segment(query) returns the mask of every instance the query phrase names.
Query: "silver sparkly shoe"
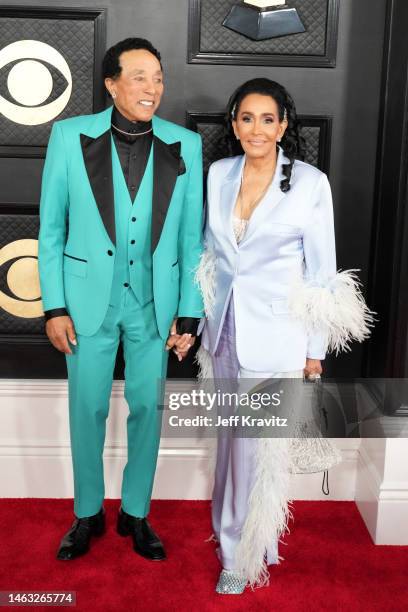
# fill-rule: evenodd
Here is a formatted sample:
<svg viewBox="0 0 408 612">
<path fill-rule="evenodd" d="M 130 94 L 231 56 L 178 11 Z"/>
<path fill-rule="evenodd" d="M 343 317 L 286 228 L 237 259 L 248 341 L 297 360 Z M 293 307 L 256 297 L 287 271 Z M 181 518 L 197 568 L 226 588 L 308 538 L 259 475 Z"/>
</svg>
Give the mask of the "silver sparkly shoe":
<svg viewBox="0 0 408 612">
<path fill-rule="evenodd" d="M 241 594 L 244 592 L 247 582 L 248 581 L 239 574 L 232 571 L 227 570 L 223 569 L 220 574 L 218 582 L 215 589 L 217 593 L 222 594 Z"/>
</svg>

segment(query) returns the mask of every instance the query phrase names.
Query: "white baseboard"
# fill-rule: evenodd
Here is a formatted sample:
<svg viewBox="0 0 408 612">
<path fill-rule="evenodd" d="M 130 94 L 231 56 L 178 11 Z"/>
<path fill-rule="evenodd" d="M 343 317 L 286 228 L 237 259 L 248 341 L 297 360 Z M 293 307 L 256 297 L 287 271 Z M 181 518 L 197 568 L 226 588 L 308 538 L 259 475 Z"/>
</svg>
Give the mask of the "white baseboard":
<svg viewBox="0 0 408 612">
<path fill-rule="evenodd" d="M 0 380 L 0 497 L 37 497 L 68 498 L 73 496 L 73 489 L 68 421 L 68 394 L 66 381 L 8 380 Z M 162 439 L 153 493 L 155 499 L 210 499 L 212 483 L 208 468 L 208 449 L 205 440 Z M 337 440 L 344 459 L 342 463 L 330 471 L 330 496 L 325 496 L 321 490 L 322 474 L 292 476 L 291 495 L 292 499 L 313 500 L 354 500 L 357 471 L 359 439 Z M 106 498 L 119 498 L 122 473 L 126 460 L 126 426 L 127 406 L 123 398 L 123 382 L 117 381 L 113 386 L 104 457 L 106 492 Z"/>
<path fill-rule="evenodd" d="M 374 543 L 380 545 L 408 545 L 408 480 L 393 481 L 388 479 L 380 472 L 381 466 L 362 445 L 360 450 L 358 463 L 356 489 L 356 503 Z"/>
<path fill-rule="evenodd" d="M 71 457 L 69 447 L 50 447 L 26 446 L 0 446 L 0 497 L 35 497 L 68 498 L 73 496 Z M 208 454 L 206 448 L 178 448 L 161 446 L 153 491 L 153 499 L 211 499 L 212 479 L 209 474 L 208 465 Z M 355 469 L 357 464 L 357 450 L 342 449 L 344 461 L 330 472 L 330 495 L 326 496 L 322 491 L 322 474 L 300 475 L 292 475 L 291 495 L 292 499 L 311 500 L 354 500 Z M 126 447 L 106 448 L 104 455 L 106 498 L 119 498 L 122 475 L 126 460 Z"/>
</svg>

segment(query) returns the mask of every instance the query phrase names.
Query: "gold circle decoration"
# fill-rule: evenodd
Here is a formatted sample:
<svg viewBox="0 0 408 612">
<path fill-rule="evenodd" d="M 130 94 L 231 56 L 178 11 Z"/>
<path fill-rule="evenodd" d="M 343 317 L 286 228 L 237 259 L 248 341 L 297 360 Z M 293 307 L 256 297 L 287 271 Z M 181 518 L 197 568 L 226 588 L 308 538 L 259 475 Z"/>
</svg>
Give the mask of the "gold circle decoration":
<svg viewBox="0 0 408 612">
<path fill-rule="evenodd" d="M 15 299 L 0 291 L 0 308 L 12 315 L 23 318 L 35 318 L 43 316 L 43 310 L 40 291 L 37 262 L 38 250 L 38 241 L 33 239 L 22 239 L 11 242 L 0 249 L 0 266 L 12 259 L 19 257 L 19 259 L 11 265 L 7 275 L 7 282 L 10 289 L 19 299 Z M 21 300 L 36 300 L 31 302 Z"/>
<path fill-rule="evenodd" d="M 15 261 L 9 269 L 7 276 L 7 282 L 10 289 L 14 295 L 23 300 L 35 300 L 40 298 L 41 294 L 38 271 L 37 259 L 30 257 L 26 257 Z"/>
</svg>

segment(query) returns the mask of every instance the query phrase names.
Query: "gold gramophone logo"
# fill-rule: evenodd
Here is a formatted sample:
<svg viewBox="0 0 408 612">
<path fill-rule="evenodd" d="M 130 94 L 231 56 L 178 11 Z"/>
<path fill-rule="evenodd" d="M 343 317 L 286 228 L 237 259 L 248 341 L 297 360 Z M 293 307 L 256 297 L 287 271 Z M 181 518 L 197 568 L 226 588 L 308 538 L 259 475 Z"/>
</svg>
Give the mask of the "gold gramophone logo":
<svg viewBox="0 0 408 612">
<path fill-rule="evenodd" d="M 15 260 L 10 266 L 7 273 L 6 280 L 8 289 L 12 295 L 8 295 L 0 290 L 0 308 L 12 315 L 23 318 L 34 318 L 43 316 L 43 308 L 42 304 L 38 270 L 38 241 L 34 239 L 21 239 L 9 243 L 0 249 L 0 267 L 10 261 Z"/>
</svg>

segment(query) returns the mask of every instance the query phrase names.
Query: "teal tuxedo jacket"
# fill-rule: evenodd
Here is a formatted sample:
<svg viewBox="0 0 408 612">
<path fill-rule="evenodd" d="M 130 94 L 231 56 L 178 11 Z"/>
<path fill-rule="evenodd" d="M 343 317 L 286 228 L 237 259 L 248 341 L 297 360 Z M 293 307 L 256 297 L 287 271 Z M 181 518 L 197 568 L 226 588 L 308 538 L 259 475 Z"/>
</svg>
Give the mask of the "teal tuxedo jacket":
<svg viewBox="0 0 408 612">
<path fill-rule="evenodd" d="M 118 173 L 122 172 L 111 134 L 111 120 L 112 106 L 99 114 L 75 117 L 54 123 L 48 147 L 43 176 L 40 208 L 39 271 L 44 311 L 66 308 L 73 320 L 77 333 L 88 336 L 97 332 L 105 317 L 111 292 L 116 250 L 115 200 L 128 196 L 125 180 L 119 181 Z M 152 207 L 150 238 L 152 257 L 153 295 L 158 329 L 162 338 L 166 338 L 174 317 L 203 317 L 203 306 L 200 291 L 193 280 L 202 250 L 202 152 L 200 135 L 155 116 L 153 122 L 152 162 L 147 165 L 143 183 L 152 185 L 150 201 L 141 204 Z M 124 191 L 120 194 L 114 186 L 119 184 Z"/>
</svg>

